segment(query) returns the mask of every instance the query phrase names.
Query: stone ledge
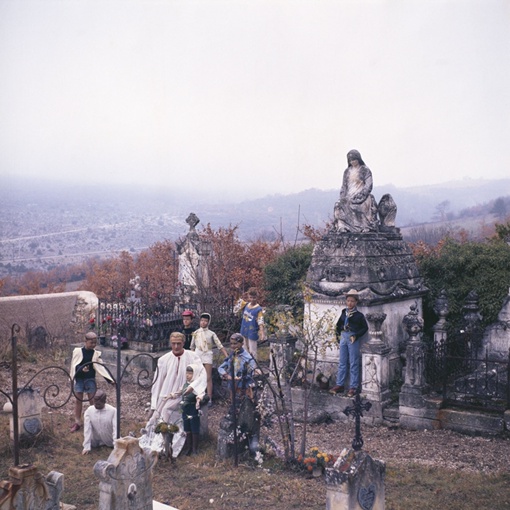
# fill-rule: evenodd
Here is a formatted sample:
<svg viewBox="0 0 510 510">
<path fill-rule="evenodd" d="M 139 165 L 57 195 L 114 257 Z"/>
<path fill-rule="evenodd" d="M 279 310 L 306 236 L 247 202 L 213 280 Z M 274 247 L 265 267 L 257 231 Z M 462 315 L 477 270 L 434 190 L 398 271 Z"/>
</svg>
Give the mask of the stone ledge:
<svg viewBox="0 0 510 510">
<path fill-rule="evenodd" d="M 438 417 L 438 410 L 436 409 L 399 406 L 400 415 L 399 422 L 401 427 L 413 430 L 438 429 L 442 428 L 441 423 Z"/>
<path fill-rule="evenodd" d="M 505 430 L 505 419 L 501 416 L 492 415 L 483 413 L 477 413 L 470 411 L 446 409 L 439 410 L 439 418 L 444 429 L 454 430 L 454 431 L 472 435 L 497 435 Z"/>
</svg>

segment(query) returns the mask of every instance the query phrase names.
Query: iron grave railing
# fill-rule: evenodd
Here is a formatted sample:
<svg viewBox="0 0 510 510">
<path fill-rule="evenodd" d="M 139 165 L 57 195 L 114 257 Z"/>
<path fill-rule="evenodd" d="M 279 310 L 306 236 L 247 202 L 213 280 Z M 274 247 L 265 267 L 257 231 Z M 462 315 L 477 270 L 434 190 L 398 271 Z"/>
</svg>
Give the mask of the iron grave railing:
<svg viewBox="0 0 510 510">
<path fill-rule="evenodd" d="M 442 338 L 429 346 L 427 354 L 426 375 L 427 382 L 433 390 L 442 396 L 444 405 L 489 410 L 500 412 L 510 408 L 510 349 L 506 359 L 497 359 L 490 356 L 488 350 L 483 351 L 480 346 L 480 338 L 468 332 L 463 332 L 455 337 Z"/>
</svg>

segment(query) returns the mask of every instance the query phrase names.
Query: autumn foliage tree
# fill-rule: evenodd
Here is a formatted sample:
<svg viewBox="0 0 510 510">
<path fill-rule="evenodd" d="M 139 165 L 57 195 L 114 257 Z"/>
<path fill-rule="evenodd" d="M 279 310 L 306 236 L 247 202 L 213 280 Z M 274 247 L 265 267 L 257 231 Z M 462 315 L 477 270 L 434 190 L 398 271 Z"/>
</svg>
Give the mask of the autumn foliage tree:
<svg viewBox="0 0 510 510">
<path fill-rule="evenodd" d="M 207 283 L 197 277 L 198 292 L 199 298 L 204 304 L 215 307 L 228 304 L 245 292 L 250 287 L 262 288 L 264 267 L 277 256 L 280 250 L 280 242 L 257 241 L 249 243 L 244 243 L 239 240 L 237 233 L 238 226 L 221 227 L 216 231 L 208 224 L 200 233 L 200 237 L 210 244 L 210 254 L 203 259 L 208 274 Z"/>
<path fill-rule="evenodd" d="M 123 299 L 128 295 L 129 289 L 129 281 L 135 274 L 135 263 L 131 254 L 124 250 L 118 257 L 102 260 L 92 260 L 87 264 L 85 281 L 82 288 L 94 292 L 98 297 L 106 299 Z"/>
</svg>

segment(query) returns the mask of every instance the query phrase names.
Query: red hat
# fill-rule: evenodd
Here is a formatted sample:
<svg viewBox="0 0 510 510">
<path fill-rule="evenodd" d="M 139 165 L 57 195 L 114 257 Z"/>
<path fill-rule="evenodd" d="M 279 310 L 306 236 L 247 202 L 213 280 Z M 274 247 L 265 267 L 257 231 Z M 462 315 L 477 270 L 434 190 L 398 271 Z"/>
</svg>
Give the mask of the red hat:
<svg viewBox="0 0 510 510">
<path fill-rule="evenodd" d="M 182 316 L 185 317 L 189 317 L 193 318 L 194 316 L 193 312 L 190 310 L 186 310 L 182 312 Z"/>
</svg>

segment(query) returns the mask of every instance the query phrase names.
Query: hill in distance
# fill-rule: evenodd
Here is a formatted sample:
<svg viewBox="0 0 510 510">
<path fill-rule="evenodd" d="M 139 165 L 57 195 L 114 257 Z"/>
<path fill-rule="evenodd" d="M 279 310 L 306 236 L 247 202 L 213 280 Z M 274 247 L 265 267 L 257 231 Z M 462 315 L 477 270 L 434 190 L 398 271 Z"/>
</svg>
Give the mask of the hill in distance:
<svg viewBox="0 0 510 510">
<path fill-rule="evenodd" d="M 240 239 L 249 241 L 257 239 L 273 240 L 281 236 L 288 242 L 302 239 L 297 227 L 307 224 L 321 228 L 332 218 L 334 205 L 340 189 L 325 190 L 311 189 L 290 195 L 274 195 L 238 202 L 221 201 L 221 197 L 211 197 L 210 202 L 192 200 L 193 194 L 164 190 L 157 191 L 126 186 L 106 187 L 94 184 L 88 187 L 64 185 L 52 182 L 11 179 L 8 185 L 0 188 L 0 276 L 35 269 L 51 268 L 61 264 L 70 264 L 91 256 L 104 257 L 115 255 L 124 250 L 137 253 L 158 241 L 175 240 L 188 232 L 185 220 L 190 212 L 196 213 L 201 221 L 199 227 L 210 223 L 213 228 L 237 226 Z M 467 209 L 473 210 L 481 217 L 489 214 L 491 205 L 497 198 L 510 196 L 510 179 L 497 180 L 466 180 L 437 185 L 403 188 L 390 185 L 374 187 L 373 193 L 377 201 L 387 192 L 393 196 L 398 208 L 396 224 L 401 227 L 423 224 L 438 219 L 453 219 Z"/>
</svg>

